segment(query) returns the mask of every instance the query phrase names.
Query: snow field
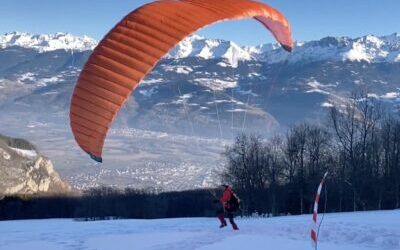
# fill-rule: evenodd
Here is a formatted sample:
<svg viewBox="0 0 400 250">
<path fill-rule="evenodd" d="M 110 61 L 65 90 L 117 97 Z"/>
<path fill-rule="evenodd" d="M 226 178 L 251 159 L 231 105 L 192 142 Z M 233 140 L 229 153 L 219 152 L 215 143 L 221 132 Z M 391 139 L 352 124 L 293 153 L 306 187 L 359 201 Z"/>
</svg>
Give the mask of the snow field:
<svg viewBox="0 0 400 250">
<path fill-rule="evenodd" d="M 195 218 L 148 220 L 122 220 L 83 222 L 64 219 L 13 221 L 0 221 L 0 250 L 18 250 L 22 249 L 39 250 L 143 250 L 184 250 L 188 249 L 205 250 L 219 250 L 223 249 L 236 250 L 250 249 L 293 250 L 312 249 L 310 239 L 311 215 L 268 218 L 237 218 L 240 231 L 234 231 L 229 227 L 219 230 L 217 218 Z M 400 210 L 388 211 L 333 214 L 327 214 L 321 228 L 319 250 L 367 250 L 400 249 Z"/>
</svg>

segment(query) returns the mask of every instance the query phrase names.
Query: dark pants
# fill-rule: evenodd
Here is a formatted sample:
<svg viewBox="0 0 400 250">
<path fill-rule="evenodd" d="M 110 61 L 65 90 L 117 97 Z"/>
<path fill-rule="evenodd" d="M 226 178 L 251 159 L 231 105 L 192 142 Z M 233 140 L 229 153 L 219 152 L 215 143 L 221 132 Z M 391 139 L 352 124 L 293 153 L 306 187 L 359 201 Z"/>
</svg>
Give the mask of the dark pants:
<svg viewBox="0 0 400 250">
<path fill-rule="evenodd" d="M 225 209 L 225 216 L 228 217 L 229 221 L 232 226 L 235 225 L 236 225 L 234 221 L 234 211 L 232 211 L 229 209 Z"/>
<path fill-rule="evenodd" d="M 234 221 L 234 211 L 233 211 L 229 209 L 225 209 L 221 208 L 216 211 L 217 217 L 221 218 L 220 217 L 220 215 L 225 215 L 223 216 L 228 218 L 230 223 L 234 229 L 237 229 L 237 226 L 235 222 Z M 221 221 L 222 224 L 224 220 L 223 218 L 223 221 Z"/>
</svg>

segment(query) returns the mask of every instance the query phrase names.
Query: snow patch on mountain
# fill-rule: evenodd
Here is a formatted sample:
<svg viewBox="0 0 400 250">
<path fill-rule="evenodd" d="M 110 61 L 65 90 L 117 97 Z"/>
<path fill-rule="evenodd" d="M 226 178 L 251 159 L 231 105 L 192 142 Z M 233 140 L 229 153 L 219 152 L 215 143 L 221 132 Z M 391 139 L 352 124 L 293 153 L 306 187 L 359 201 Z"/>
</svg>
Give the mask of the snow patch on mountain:
<svg viewBox="0 0 400 250">
<path fill-rule="evenodd" d="M 389 92 L 385 94 L 380 96 L 380 99 L 382 99 L 386 101 L 393 102 L 400 102 L 400 92 Z"/>
<path fill-rule="evenodd" d="M 161 83 L 165 81 L 165 79 L 161 78 L 149 78 L 151 79 L 146 79 L 141 81 L 140 84 L 141 85 L 147 86 Z"/>
<path fill-rule="evenodd" d="M 4 158 L 2 159 L 9 160 L 11 159 L 11 155 L 6 151 L 4 149 L 0 148 L 0 155 Z"/>
<path fill-rule="evenodd" d="M 247 110 L 245 109 L 235 108 L 237 109 L 230 109 L 226 110 L 226 112 L 233 113 L 247 112 Z"/>
<path fill-rule="evenodd" d="M 374 98 L 376 99 L 380 99 L 384 101 L 393 102 L 400 102 L 400 92 L 387 92 L 387 93 L 380 95 L 373 93 L 368 93 L 368 97 Z"/>
<path fill-rule="evenodd" d="M 38 157 L 38 153 L 34 150 L 26 150 L 12 147 L 8 147 L 19 155 L 26 158 L 31 159 L 36 159 Z"/>
<path fill-rule="evenodd" d="M 0 48 L 6 48 L 16 46 L 34 49 L 43 52 L 52 51 L 61 49 L 66 50 L 73 50 L 80 51 L 93 50 L 98 43 L 96 40 L 91 38 L 87 36 L 80 37 L 67 33 L 63 33 L 61 32 L 53 34 L 47 35 L 48 34 L 40 35 L 32 35 L 28 33 L 22 32 L 13 32 L 11 33 L 7 33 L 0 37 Z"/>
<path fill-rule="evenodd" d="M 21 74 L 17 80 L 17 82 L 22 83 L 26 82 L 27 81 L 34 81 L 36 80 L 35 75 L 37 74 L 30 72 L 26 72 L 28 73 Z"/>
<path fill-rule="evenodd" d="M 254 93 L 251 89 L 247 90 L 243 90 L 243 89 L 239 87 L 236 91 L 238 93 L 242 95 L 247 95 L 249 99 L 250 97 L 251 96 L 255 97 L 259 96 L 258 94 Z"/>
<path fill-rule="evenodd" d="M 328 102 L 323 102 L 321 105 L 321 107 L 330 108 L 334 107 L 334 105 L 332 103 Z"/>
<path fill-rule="evenodd" d="M 214 91 L 221 91 L 228 88 L 234 88 L 237 86 L 238 82 L 234 80 L 230 79 L 226 79 L 224 80 L 220 79 L 206 78 L 196 78 L 198 79 L 194 79 L 193 82 L 194 84 L 206 87 Z"/>
<path fill-rule="evenodd" d="M 365 61 L 370 62 L 370 61 L 372 58 L 366 51 L 364 46 L 361 44 L 357 43 L 353 45 L 352 49 L 347 52 L 343 53 L 343 59 L 345 60 L 347 59 L 351 61 Z"/>
<path fill-rule="evenodd" d="M 143 89 L 139 90 L 139 93 L 146 97 L 150 97 L 155 94 L 157 93 L 158 87 L 159 86 L 154 86 L 156 87 L 153 87 L 149 89 Z"/>
<path fill-rule="evenodd" d="M 306 84 L 306 85 L 308 88 L 309 89 L 305 92 L 308 93 L 318 93 L 326 95 L 330 95 L 330 88 L 335 87 L 337 86 L 333 84 L 323 84 L 319 82 L 312 78 Z"/>
<path fill-rule="evenodd" d="M 182 104 L 185 105 L 188 101 L 188 100 L 192 98 L 192 94 L 184 94 L 180 96 L 179 95 L 179 99 L 175 101 L 172 102 L 172 104 L 180 104 L 178 105 Z"/>
<path fill-rule="evenodd" d="M 194 71 L 193 70 L 191 67 L 185 66 L 173 65 L 175 66 L 170 65 L 166 65 L 162 67 L 164 68 L 164 70 L 168 72 L 176 72 L 178 74 L 183 74 L 187 75 Z"/>
</svg>

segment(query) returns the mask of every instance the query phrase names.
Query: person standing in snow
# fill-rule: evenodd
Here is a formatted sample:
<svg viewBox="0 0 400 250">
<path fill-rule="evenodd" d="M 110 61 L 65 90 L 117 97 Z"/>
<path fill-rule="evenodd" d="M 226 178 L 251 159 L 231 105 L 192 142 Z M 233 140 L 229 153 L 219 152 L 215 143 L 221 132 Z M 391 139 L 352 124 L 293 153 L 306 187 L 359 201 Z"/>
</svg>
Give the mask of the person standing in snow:
<svg viewBox="0 0 400 250">
<path fill-rule="evenodd" d="M 220 203 L 222 204 L 223 209 L 217 211 L 217 216 L 221 223 L 220 228 L 227 226 L 227 223 L 225 219 L 225 214 L 229 219 L 229 221 L 232 226 L 233 230 L 238 230 L 238 227 L 234 221 L 234 213 L 239 207 L 239 200 L 229 185 L 222 185 L 224 189 L 223 193 L 220 199 Z"/>
</svg>

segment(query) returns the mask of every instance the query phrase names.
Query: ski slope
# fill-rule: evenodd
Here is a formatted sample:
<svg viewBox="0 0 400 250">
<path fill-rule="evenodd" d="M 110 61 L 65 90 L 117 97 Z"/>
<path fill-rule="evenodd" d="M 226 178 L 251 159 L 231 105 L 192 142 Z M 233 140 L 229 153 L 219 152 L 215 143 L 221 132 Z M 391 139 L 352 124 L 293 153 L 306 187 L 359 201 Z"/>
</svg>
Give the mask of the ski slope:
<svg viewBox="0 0 400 250">
<path fill-rule="evenodd" d="M 240 231 L 232 231 L 230 227 L 219 229 L 217 220 L 212 218 L 194 218 L 151 220 L 123 220 L 82 222 L 64 219 L 12 221 L 0 221 L 0 250 L 7 250 L 120 250 L 214 250 L 256 250 L 260 249 L 279 250 L 293 250 L 312 249 L 309 238 L 311 221 L 311 215 L 293 216 L 269 218 L 249 218 L 237 219 Z M 400 249 L 400 210 L 389 211 L 331 214 L 326 215 L 321 229 L 319 250 L 367 250 Z"/>
</svg>

